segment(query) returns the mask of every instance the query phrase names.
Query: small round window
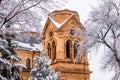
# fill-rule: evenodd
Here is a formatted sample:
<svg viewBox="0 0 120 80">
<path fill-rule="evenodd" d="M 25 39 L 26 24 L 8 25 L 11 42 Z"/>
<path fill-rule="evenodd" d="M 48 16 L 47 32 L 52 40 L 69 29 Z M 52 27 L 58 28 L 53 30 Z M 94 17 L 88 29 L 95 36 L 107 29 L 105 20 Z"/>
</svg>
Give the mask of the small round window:
<svg viewBox="0 0 120 80">
<path fill-rule="evenodd" d="M 52 37 L 53 36 L 53 32 L 51 31 L 50 30 L 49 36 Z"/>
<path fill-rule="evenodd" d="M 71 29 L 70 32 L 71 35 L 75 35 L 75 30 Z"/>
</svg>

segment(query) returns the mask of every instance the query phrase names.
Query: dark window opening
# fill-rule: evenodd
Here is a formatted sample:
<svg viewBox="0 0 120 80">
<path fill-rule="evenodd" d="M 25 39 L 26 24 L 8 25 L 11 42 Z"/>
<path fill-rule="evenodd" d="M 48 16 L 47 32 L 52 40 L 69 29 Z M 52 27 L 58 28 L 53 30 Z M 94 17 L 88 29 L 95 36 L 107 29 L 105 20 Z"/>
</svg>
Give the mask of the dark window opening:
<svg viewBox="0 0 120 80">
<path fill-rule="evenodd" d="M 71 29 L 70 32 L 71 35 L 75 35 L 75 30 Z"/>
<path fill-rule="evenodd" d="M 50 30 L 49 36 L 52 37 L 53 36 L 53 32 L 51 31 Z"/>
<path fill-rule="evenodd" d="M 78 41 L 75 41 L 74 44 L 74 59 L 77 55 L 78 50 L 77 50 L 79 46 L 78 43 Z"/>
<path fill-rule="evenodd" d="M 70 41 L 67 41 L 66 44 L 66 58 L 70 58 Z"/>
<path fill-rule="evenodd" d="M 49 48 L 49 53 L 48 51 L 49 54 L 48 55 L 51 60 L 51 48 Z"/>
<path fill-rule="evenodd" d="M 28 58 L 27 57 L 26 64 L 27 69 L 30 69 L 30 59 Z"/>
<path fill-rule="evenodd" d="M 48 43 L 48 55 L 50 59 L 51 57 L 51 52 L 50 43 Z"/>
<path fill-rule="evenodd" d="M 56 58 L 56 46 L 54 40 L 52 43 L 52 50 L 53 58 L 53 62 Z"/>
</svg>

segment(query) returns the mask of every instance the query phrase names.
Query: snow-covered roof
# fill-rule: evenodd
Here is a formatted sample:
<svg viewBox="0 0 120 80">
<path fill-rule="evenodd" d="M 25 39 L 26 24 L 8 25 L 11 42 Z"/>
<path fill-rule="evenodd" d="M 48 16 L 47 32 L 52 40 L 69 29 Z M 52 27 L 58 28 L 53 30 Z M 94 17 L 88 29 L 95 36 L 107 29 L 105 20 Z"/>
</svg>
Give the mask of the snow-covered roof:
<svg viewBox="0 0 120 80">
<path fill-rule="evenodd" d="M 41 47 L 42 49 L 42 45 L 39 40 L 38 40 L 34 37 L 30 37 L 29 40 L 24 41 L 14 40 L 13 43 L 15 43 L 17 47 L 16 49 L 27 50 L 33 51 L 37 51 L 42 50 Z"/>
<path fill-rule="evenodd" d="M 64 24 L 67 22 L 65 21 L 68 21 L 73 15 L 72 13 L 70 16 L 61 23 L 56 22 L 51 16 L 48 16 L 49 18 L 56 27 L 59 28 Z"/>
<path fill-rule="evenodd" d="M 31 44 L 18 41 L 13 41 L 17 44 L 17 48 L 15 49 L 28 50 L 33 51 L 37 51 L 41 50 L 42 45 L 41 47 L 42 44 L 41 43 L 39 44 L 32 44 L 31 46 Z"/>
</svg>

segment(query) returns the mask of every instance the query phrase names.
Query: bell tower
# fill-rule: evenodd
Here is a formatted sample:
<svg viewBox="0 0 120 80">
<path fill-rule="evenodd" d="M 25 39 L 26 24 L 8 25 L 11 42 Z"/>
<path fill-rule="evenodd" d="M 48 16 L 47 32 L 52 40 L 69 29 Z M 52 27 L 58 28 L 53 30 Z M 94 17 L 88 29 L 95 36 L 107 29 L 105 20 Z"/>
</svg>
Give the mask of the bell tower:
<svg viewBox="0 0 120 80">
<path fill-rule="evenodd" d="M 90 75 L 89 66 L 88 62 L 87 55 L 83 55 L 78 62 L 79 63 L 73 63 L 75 62 L 75 58 L 77 54 L 77 47 L 80 45 L 76 44 L 80 42 L 83 40 L 83 36 L 75 36 L 75 29 L 80 28 L 78 29 L 84 30 L 86 30 L 85 29 L 80 22 L 79 16 L 77 12 L 68 10 L 57 10 L 59 11 L 54 11 L 48 15 L 48 18 L 44 27 L 43 37 L 42 41 L 44 50 L 45 49 L 47 49 L 47 54 L 51 60 L 51 65 L 53 69 L 60 72 L 60 76 L 59 80 L 90 80 Z"/>
</svg>

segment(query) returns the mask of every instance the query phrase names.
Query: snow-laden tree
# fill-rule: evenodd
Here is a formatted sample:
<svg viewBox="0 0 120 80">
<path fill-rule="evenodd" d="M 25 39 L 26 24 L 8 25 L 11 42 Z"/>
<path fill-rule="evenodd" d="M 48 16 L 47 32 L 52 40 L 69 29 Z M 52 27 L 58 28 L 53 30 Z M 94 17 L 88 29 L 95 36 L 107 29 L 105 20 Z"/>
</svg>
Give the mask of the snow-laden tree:
<svg viewBox="0 0 120 80">
<path fill-rule="evenodd" d="M 50 67 L 51 62 L 49 58 L 47 57 L 46 56 L 46 51 L 40 51 L 40 56 L 34 58 L 33 60 L 33 64 L 34 68 L 32 69 L 30 74 L 33 75 L 28 79 L 31 80 L 58 80 L 59 76 L 59 73 L 54 71 L 53 69 L 52 71 L 51 65 Z"/>
<path fill-rule="evenodd" d="M 96 7 L 94 7 L 92 11 L 91 11 L 87 22 L 85 23 L 86 31 L 78 30 L 77 31 L 78 35 L 80 35 L 84 36 L 84 40 L 81 44 L 80 42 L 80 51 L 78 53 L 79 55 L 85 53 L 87 52 L 85 51 L 89 51 L 93 49 L 91 48 L 99 49 L 101 45 L 102 46 L 104 47 L 104 58 L 102 59 L 103 61 L 103 66 L 102 68 L 107 70 L 110 71 L 115 71 L 115 77 L 114 75 L 113 80 L 117 80 L 120 79 L 120 0 L 100 0 L 100 4 Z"/>
<path fill-rule="evenodd" d="M 21 76 L 18 74 L 23 70 L 21 69 L 25 67 L 21 64 L 16 64 L 18 63 L 22 60 L 18 57 L 18 55 L 14 49 L 15 45 L 11 43 L 11 39 L 10 38 L 11 36 L 7 34 L 1 37 L 0 38 L 0 80 L 21 80 Z"/>
<path fill-rule="evenodd" d="M 41 26 L 41 22 L 43 18 L 47 16 L 48 13 L 52 10 L 58 9 L 58 8 L 62 7 L 65 2 L 65 0 L 62 1 L 58 0 L 1 0 L 0 9 L 0 29 L 7 25 L 8 24 L 10 24 L 12 28 L 16 28 L 16 30 L 21 29 L 19 30 L 26 31 L 32 31 L 30 30 L 38 31 L 38 33 Z M 16 26 L 18 27 L 15 27 Z"/>
<path fill-rule="evenodd" d="M 15 46 L 13 42 L 12 44 L 12 40 L 19 37 L 23 38 L 23 36 L 19 35 L 20 32 L 24 32 L 33 30 L 35 31 L 39 31 L 39 29 L 41 26 L 41 22 L 43 18 L 44 17 L 52 10 L 61 6 L 62 6 L 63 0 L 62 2 L 58 2 L 61 0 L 0 0 L 0 80 L 21 80 L 21 78 L 19 74 L 23 67 L 21 64 L 15 64 L 21 61 L 21 60 L 18 56 L 14 49 L 15 49 L 16 45 Z"/>
</svg>

